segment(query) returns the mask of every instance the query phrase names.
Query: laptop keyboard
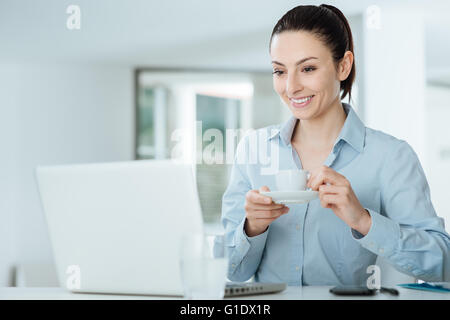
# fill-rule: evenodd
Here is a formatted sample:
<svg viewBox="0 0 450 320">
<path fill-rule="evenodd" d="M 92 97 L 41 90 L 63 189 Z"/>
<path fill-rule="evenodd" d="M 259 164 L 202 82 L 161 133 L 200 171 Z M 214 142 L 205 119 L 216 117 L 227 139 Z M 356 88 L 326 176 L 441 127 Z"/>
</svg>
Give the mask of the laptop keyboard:
<svg viewBox="0 0 450 320">
<path fill-rule="evenodd" d="M 227 283 L 225 290 L 225 296 L 233 296 L 248 295 L 265 293 L 278 292 L 283 290 L 286 288 L 286 284 L 282 283 L 266 283 L 248 282 L 243 283 Z"/>
</svg>

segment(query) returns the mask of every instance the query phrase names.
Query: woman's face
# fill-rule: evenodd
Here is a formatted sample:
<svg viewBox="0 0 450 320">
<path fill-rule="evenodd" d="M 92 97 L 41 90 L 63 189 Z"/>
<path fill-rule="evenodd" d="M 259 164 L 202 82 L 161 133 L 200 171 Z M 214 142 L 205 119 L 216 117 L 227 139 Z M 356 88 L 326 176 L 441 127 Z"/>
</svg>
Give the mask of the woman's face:
<svg viewBox="0 0 450 320">
<path fill-rule="evenodd" d="M 272 60 L 274 89 L 296 118 L 306 120 L 318 117 L 323 114 L 335 104 L 340 101 L 340 81 L 345 80 L 350 72 L 353 59 L 351 52 L 347 51 L 344 57 L 336 70 L 330 50 L 312 33 L 301 31 L 287 31 L 273 36 L 270 53 Z M 301 100 L 313 96 L 309 101 Z"/>
</svg>

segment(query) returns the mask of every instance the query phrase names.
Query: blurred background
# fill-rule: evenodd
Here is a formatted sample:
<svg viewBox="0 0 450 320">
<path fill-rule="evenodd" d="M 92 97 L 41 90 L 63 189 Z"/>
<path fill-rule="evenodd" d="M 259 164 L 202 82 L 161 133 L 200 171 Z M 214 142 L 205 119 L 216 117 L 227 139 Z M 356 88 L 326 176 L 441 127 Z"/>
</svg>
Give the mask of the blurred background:
<svg viewBox="0 0 450 320">
<path fill-rule="evenodd" d="M 182 141 L 179 155 L 196 165 L 196 178 L 205 222 L 214 227 L 220 219 L 221 197 L 227 185 L 230 165 L 196 163 L 196 157 L 221 134 L 227 139 L 226 153 L 232 150 L 241 135 L 227 136 L 226 129 L 245 130 L 282 122 L 290 115 L 272 88 L 272 72 L 268 47 L 272 28 L 285 12 L 300 4 L 320 5 L 323 1 L 215 0 L 170 1 L 54 0 L 0 0 L 0 234 L 0 286 L 57 286 L 57 281 L 51 245 L 34 175 L 36 165 L 43 165 L 172 158 L 177 142 Z M 450 205 L 447 200 L 450 174 L 450 131 L 447 126 L 450 115 L 450 21 L 446 15 L 450 10 L 448 0 L 325 1 L 339 8 L 350 21 L 355 43 L 356 81 L 351 104 L 368 127 L 384 131 L 408 142 L 418 154 L 430 185 L 432 201 L 438 215 L 445 219 L 447 232 L 450 225 Z"/>
</svg>

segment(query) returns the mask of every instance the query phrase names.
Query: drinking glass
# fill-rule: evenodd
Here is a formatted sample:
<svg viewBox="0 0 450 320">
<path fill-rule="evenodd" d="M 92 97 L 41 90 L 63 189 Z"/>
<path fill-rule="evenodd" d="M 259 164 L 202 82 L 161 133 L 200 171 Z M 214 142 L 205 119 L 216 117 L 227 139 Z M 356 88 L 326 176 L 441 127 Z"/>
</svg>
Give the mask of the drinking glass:
<svg viewBox="0 0 450 320">
<path fill-rule="evenodd" d="M 185 298 L 190 299 L 222 299 L 224 296 L 225 286 L 227 279 L 228 258 L 223 235 L 212 235 L 200 233 L 194 233 L 190 234 L 186 234 L 181 237 L 180 250 L 180 268 L 184 294 Z"/>
</svg>

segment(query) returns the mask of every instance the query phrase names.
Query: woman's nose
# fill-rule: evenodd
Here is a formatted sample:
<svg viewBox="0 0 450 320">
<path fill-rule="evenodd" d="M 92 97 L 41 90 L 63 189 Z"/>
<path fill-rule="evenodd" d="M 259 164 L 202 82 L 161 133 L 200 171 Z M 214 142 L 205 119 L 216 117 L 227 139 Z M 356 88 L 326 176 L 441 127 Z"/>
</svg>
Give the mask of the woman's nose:
<svg viewBox="0 0 450 320">
<path fill-rule="evenodd" d="M 289 97 L 294 97 L 297 92 L 301 92 L 303 90 L 303 86 L 301 82 L 301 79 L 294 73 L 290 73 L 292 74 L 288 74 L 286 86 L 286 92 Z"/>
</svg>

